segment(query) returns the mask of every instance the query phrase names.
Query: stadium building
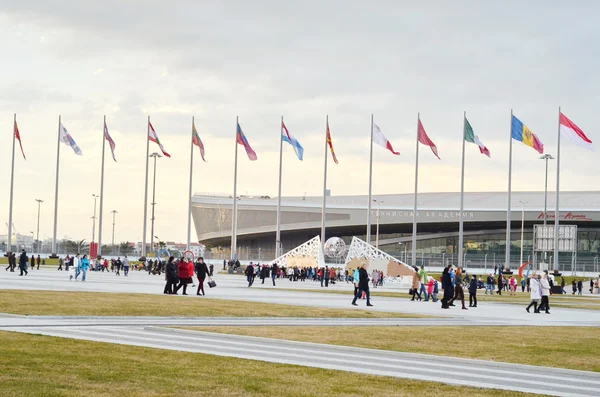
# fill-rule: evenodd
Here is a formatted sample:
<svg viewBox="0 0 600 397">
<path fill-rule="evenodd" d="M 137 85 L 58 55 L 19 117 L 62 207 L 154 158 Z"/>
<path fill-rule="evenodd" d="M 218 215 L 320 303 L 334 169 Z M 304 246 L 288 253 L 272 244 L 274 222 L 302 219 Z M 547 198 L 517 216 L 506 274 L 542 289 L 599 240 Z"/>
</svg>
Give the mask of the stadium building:
<svg viewBox="0 0 600 397">
<path fill-rule="evenodd" d="M 506 220 L 507 194 L 502 192 L 464 193 L 464 251 L 466 259 L 496 263 L 504 262 L 506 243 Z M 456 261 L 458 237 L 460 193 L 420 193 L 418 199 L 418 212 L 417 258 L 435 258 Z M 239 196 L 238 201 L 238 259 L 270 260 L 274 258 L 277 215 L 277 198 L 264 197 Z M 379 222 L 379 248 L 391 255 L 409 263 L 412 246 L 413 194 L 398 194 L 373 196 L 372 213 L 371 243 L 376 244 L 376 226 Z M 600 192 L 560 192 L 560 224 L 577 225 L 577 261 L 596 267 L 600 250 Z M 232 226 L 232 197 L 223 196 L 194 195 L 192 212 L 199 242 L 206 245 L 211 251 L 214 258 L 230 258 Z M 284 253 L 320 234 L 322 197 L 282 197 L 281 242 Z M 354 235 L 366 241 L 367 196 L 328 196 L 327 203 L 326 237 L 341 237 L 348 245 Z M 533 225 L 544 223 L 544 192 L 512 192 L 511 262 L 518 263 L 521 249 L 521 202 L 524 203 L 524 257 L 533 256 Z M 554 224 L 555 192 L 548 192 L 546 217 L 549 224 Z M 560 262 L 571 263 L 571 253 L 563 253 Z M 543 253 L 536 253 L 536 259 L 541 261 Z"/>
</svg>

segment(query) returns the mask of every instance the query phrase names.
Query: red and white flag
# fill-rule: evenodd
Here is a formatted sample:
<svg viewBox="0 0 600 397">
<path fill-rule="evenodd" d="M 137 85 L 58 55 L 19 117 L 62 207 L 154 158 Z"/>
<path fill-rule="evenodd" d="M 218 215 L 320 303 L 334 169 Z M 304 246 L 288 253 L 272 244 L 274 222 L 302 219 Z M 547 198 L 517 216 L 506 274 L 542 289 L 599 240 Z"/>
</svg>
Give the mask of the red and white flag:
<svg viewBox="0 0 600 397">
<path fill-rule="evenodd" d="M 104 136 L 105 138 L 109 143 L 111 149 L 111 153 L 114 161 L 117 162 L 115 155 L 115 151 L 116 145 L 114 141 L 110 135 L 106 123 L 104 123 Z"/>
<path fill-rule="evenodd" d="M 15 118 L 14 127 L 14 133 L 15 137 L 19 142 L 23 157 L 26 161 L 26 157 L 24 153 L 21 140 L 19 131 L 18 126 Z"/>
<path fill-rule="evenodd" d="M 160 141 L 151 123 L 149 121 L 148 126 L 148 138 L 149 140 L 158 144 L 162 152 L 165 156 L 170 158 L 171 157 L 169 153 L 167 153 Z"/>
<path fill-rule="evenodd" d="M 381 146 L 382 147 L 387 149 L 395 155 L 399 155 L 401 153 L 394 151 L 394 150 L 390 142 L 385 136 L 380 129 L 376 124 L 373 124 L 373 142 Z"/>
<path fill-rule="evenodd" d="M 595 152 L 595 148 L 592 146 L 592 142 L 578 126 L 569 119 L 563 114 L 561 112 L 560 117 L 560 133 L 565 137 L 569 138 L 576 145 Z"/>
<path fill-rule="evenodd" d="M 440 159 L 436 145 L 431 141 L 426 132 L 420 120 L 419 119 L 418 126 L 418 138 L 419 142 L 425 145 L 430 147 L 435 156 L 439 159 Z"/>
</svg>

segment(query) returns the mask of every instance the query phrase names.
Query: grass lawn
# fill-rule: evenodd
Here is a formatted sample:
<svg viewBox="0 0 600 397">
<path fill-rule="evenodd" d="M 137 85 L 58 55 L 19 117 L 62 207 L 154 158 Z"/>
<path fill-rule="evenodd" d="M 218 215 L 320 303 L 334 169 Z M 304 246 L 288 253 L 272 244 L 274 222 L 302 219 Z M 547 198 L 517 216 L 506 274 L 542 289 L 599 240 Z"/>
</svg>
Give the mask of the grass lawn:
<svg viewBox="0 0 600 397">
<path fill-rule="evenodd" d="M 338 318 L 342 317 L 361 318 L 418 318 L 423 316 L 409 314 L 347 309 L 332 309 L 230 300 L 201 298 L 194 296 L 182 296 L 89 292 L 32 291 L 26 290 L 0 290 L 0 312 L 24 315 L 104 316 L 163 316 L 248 317 L 319 317 Z"/>
<path fill-rule="evenodd" d="M 297 327 L 293 328 L 287 327 L 190 327 L 190 329 L 232 334 L 273 338 L 397 351 L 480 359 L 521 364 L 551 366 L 563 368 L 600 372 L 600 357 L 597 352 L 600 341 L 600 329 L 591 327 L 435 327 Z"/>
<path fill-rule="evenodd" d="M 404 396 L 428 396 L 461 397 L 467 395 L 473 396 L 516 397 L 530 395 L 521 393 L 451 386 L 430 382 L 363 375 L 345 372 L 181 352 L 6 332 L 0 332 L 0 375 L 1 393 L 3 397 L 30 396 L 59 397 L 82 396 L 93 397 L 122 396 L 126 397 L 149 396 L 205 397 L 238 396 L 274 396 L 293 397 L 316 396 L 375 396 L 379 397 Z"/>
</svg>

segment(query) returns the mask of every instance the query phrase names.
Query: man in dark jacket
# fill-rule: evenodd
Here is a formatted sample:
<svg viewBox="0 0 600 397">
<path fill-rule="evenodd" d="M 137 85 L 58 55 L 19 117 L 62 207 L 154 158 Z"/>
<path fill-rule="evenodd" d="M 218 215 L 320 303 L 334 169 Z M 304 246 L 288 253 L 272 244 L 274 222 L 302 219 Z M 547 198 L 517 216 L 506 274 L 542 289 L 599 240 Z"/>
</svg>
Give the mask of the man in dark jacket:
<svg viewBox="0 0 600 397">
<path fill-rule="evenodd" d="M 366 294 L 367 306 L 374 306 L 370 302 L 369 278 L 367 271 L 364 267 L 366 265 L 361 264 L 359 268 L 359 283 L 357 292 L 352 302 L 352 305 L 357 306 L 356 300 L 362 296 L 363 290 Z"/>
<path fill-rule="evenodd" d="M 441 301 L 442 305 L 442 309 L 449 309 L 449 302 L 452 298 L 454 294 L 454 288 L 452 284 L 452 280 L 450 272 L 452 266 L 450 265 L 443 269 L 442 280 L 442 288 L 444 292 L 443 297 Z"/>
<path fill-rule="evenodd" d="M 278 267 L 276 263 L 273 263 L 271 270 L 271 275 L 273 286 L 275 286 L 275 279 L 277 278 L 278 272 Z"/>
<path fill-rule="evenodd" d="M 174 258 L 170 257 L 166 266 L 166 283 L 164 291 L 165 294 L 174 294 L 176 286 L 178 282 L 178 274 L 177 265 L 173 262 Z"/>
<path fill-rule="evenodd" d="M 200 256 L 195 264 L 195 271 L 198 278 L 199 282 L 197 293 L 199 296 L 201 291 L 203 296 L 205 295 L 204 287 L 204 283 L 205 279 L 209 276 L 209 270 L 207 266 L 202 257 L 201 258 Z"/>
<path fill-rule="evenodd" d="M 26 254 L 26 251 L 23 249 L 19 259 L 19 263 L 20 275 L 18 276 L 23 276 L 23 274 L 24 272 L 26 276 L 28 273 L 28 272 L 26 268 L 27 266 L 27 262 L 28 258 Z"/>
<path fill-rule="evenodd" d="M 477 299 L 476 295 L 477 291 L 477 279 L 476 275 L 473 275 L 470 281 L 469 288 L 468 287 L 469 297 L 469 307 L 473 307 L 476 308 L 477 306 Z"/>
<path fill-rule="evenodd" d="M 251 265 L 247 265 L 245 270 L 245 274 L 247 278 L 248 283 L 248 287 L 251 287 L 253 283 L 254 273 L 254 267 Z"/>
</svg>

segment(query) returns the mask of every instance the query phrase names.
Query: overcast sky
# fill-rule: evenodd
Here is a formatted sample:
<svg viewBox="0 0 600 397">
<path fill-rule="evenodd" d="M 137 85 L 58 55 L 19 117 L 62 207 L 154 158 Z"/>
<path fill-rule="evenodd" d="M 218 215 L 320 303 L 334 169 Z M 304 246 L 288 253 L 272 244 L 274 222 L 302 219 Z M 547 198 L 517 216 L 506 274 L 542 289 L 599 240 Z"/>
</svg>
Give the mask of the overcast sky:
<svg viewBox="0 0 600 397">
<path fill-rule="evenodd" d="M 278 1 L 102 1 L 0 0 L 0 33 L 3 55 L 0 64 L 0 128 L 2 135 L 0 217 L 3 228 L 8 220 L 11 142 L 13 112 L 17 117 L 27 161 L 18 155 L 15 162 L 14 225 L 20 234 L 35 230 L 37 198 L 43 199 L 40 237 L 52 237 L 58 114 L 83 151 L 81 158 L 63 144 L 61 151 L 58 236 L 91 240 L 94 193 L 99 194 L 103 114 L 116 145 L 117 164 L 107 155 L 105 176 L 104 243 L 110 242 L 111 210 L 118 210 L 115 241 L 142 241 L 146 124 L 148 114 L 171 159 L 158 159 L 156 233 L 163 240 L 186 241 L 191 117 L 205 145 L 207 162 L 195 162 L 194 192 L 233 193 L 233 153 L 236 115 L 259 160 L 251 163 L 240 150 L 238 193 L 276 196 L 280 116 L 305 149 L 305 160 L 299 163 L 289 145 L 285 147 L 283 195 L 321 195 L 325 116 L 329 114 L 333 143 L 340 163 L 336 167 L 330 160 L 329 185 L 333 194 L 367 194 L 368 181 L 370 114 L 401 155 L 397 157 L 376 146 L 375 153 L 373 193 L 412 193 L 414 186 L 415 127 L 418 112 L 431 139 L 439 146 L 440 161 L 427 148 L 421 147 L 420 189 L 427 192 L 460 190 L 460 158 L 463 110 L 493 158 L 484 157 L 473 144 L 467 147 L 465 191 L 506 191 L 510 109 L 544 142 L 546 151 L 555 155 L 558 106 L 595 141 L 600 141 L 600 122 L 597 118 L 600 63 L 595 49 L 599 40 L 600 4 L 593 1 L 360 1 L 356 0 L 284 2 Z M 592 190 L 600 183 L 596 154 L 565 143 L 562 148 L 561 190 Z M 513 190 L 543 190 L 544 165 L 535 150 L 515 142 Z M 556 186 L 554 164 L 550 187 Z"/>
</svg>

